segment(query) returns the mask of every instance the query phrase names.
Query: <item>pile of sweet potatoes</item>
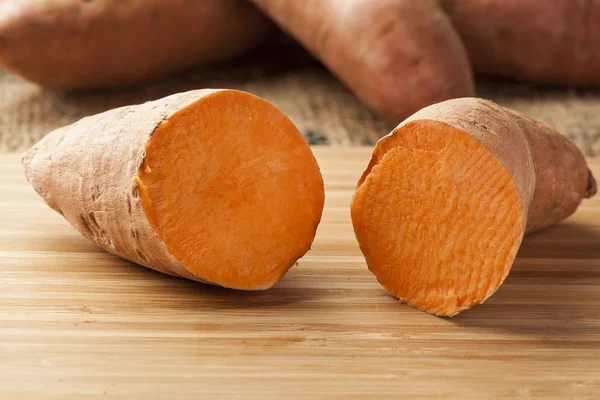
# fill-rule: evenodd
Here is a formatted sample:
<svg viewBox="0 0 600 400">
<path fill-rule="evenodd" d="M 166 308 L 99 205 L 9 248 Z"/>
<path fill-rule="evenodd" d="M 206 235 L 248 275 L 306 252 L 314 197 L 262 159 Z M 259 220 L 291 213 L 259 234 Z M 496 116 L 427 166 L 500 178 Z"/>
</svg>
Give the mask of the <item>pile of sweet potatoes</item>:
<svg viewBox="0 0 600 400">
<path fill-rule="evenodd" d="M 278 0 L 231 0 L 209 1 L 177 0 L 93 0 L 32 0 L 25 2 L 0 1 L 0 65 L 42 86 L 57 90 L 82 90 L 128 86 L 203 64 L 228 60 L 250 51 L 277 35 L 277 30 L 267 16 L 310 51 L 366 104 L 384 118 L 396 123 L 423 107 L 447 99 L 474 95 L 473 73 L 553 85 L 599 85 L 600 79 L 600 0 L 558 0 L 548 3 L 535 0 L 315 0 L 298 1 Z"/>
</svg>

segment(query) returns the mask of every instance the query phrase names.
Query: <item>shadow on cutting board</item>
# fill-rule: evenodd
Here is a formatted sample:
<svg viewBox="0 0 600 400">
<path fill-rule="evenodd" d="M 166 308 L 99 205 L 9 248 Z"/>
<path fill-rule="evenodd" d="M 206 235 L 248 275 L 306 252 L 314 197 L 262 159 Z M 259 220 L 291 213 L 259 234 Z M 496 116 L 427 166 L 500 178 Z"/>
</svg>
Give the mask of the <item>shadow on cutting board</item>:
<svg viewBox="0 0 600 400">
<path fill-rule="evenodd" d="M 175 309 L 199 311 L 216 309 L 235 310 L 254 309 L 267 310 L 295 304 L 302 302 L 313 302 L 335 290 L 280 284 L 285 281 L 292 281 L 295 277 L 288 273 L 273 287 L 267 290 L 251 291 L 235 290 L 194 281 L 163 274 L 112 255 L 105 255 L 114 259 L 112 274 L 121 270 L 123 274 L 127 275 L 127 279 L 142 282 L 139 286 L 132 282 L 131 287 L 136 296 L 147 297 L 154 297 L 158 296 L 163 299 L 176 299 L 172 305 Z M 148 282 L 154 287 L 148 287 Z M 298 268 L 297 264 L 291 268 Z"/>
<path fill-rule="evenodd" d="M 246 291 L 232 290 L 216 286 L 208 285 L 194 284 L 195 295 L 199 297 L 199 302 L 206 309 L 211 303 L 220 309 L 234 309 L 238 310 L 249 309 L 260 309 L 267 310 L 273 308 L 277 308 L 302 302 L 308 302 L 316 300 L 324 295 L 324 290 L 301 287 L 280 287 L 276 286 L 270 289 L 263 291 Z"/>
<path fill-rule="evenodd" d="M 571 222 L 565 222 L 526 237 L 511 271 L 504 283 L 484 304 L 476 306 L 449 320 L 454 324 L 461 327 L 481 328 L 498 333 L 506 333 L 512 335 L 536 336 L 544 340 L 573 341 L 582 340 L 594 334 L 600 314 L 600 229 Z"/>
</svg>

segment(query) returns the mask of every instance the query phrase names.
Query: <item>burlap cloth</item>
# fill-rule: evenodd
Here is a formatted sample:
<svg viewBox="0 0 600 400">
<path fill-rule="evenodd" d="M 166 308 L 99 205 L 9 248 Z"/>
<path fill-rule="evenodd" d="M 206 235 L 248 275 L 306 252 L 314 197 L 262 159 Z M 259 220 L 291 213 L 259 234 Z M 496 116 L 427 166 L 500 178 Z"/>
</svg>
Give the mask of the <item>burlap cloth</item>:
<svg viewBox="0 0 600 400">
<path fill-rule="evenodd" d="M 0 69 L 0 152 L 21 152 L 52 130 L 86 116 L 111 108 L 158 98 L 175 92 L 201 88 L 235 88 L 251 92 L 268 100 L 278 107 L 294 121 L 311 143 L 337 145 L 372 144 L 381 136 L 389 132 L 390 128 L 355 99 L 351 93 L 314 60 L 296 49 L 275 48 L 231 64 L 198 69 L 150 83 L 144 86 L 115 91 L 71 94 L 58 94 L 40 88 Z M 600 155 L 600 91 L 564 88 L 538 88 L 516 83 L 485 80 L 478 82 L 478 95 L 544 120 L 575 141 L 586 155 Z"/>
</svg>

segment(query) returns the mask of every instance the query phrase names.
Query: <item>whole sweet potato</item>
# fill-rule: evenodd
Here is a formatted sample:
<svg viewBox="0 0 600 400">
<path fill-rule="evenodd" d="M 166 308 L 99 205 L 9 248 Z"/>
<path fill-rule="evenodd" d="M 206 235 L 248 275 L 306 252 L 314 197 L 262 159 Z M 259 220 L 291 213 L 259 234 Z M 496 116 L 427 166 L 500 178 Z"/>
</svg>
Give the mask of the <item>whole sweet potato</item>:
<svg viewBox="0 0 600 400">
<path fill-rule="evenodd" d="M 505 77 L 527 82 L 557 85 L 600 85 L 600 0 L 554 0 L 550 1 L 528 0 L 440 0 L 460 34 L 468 50 L 475 72 L 482 75 Z"/>
<path fill-rule="evenodd" d="M 425 106 L 452 98 L 474 95 L 474 84 L 467 54 L 449 19 L 435 0 L 251 0 L 316 57 L 369 107 L 391 122 L 396 123 Z"/>
<path fill-rule="evenodd" d="M 253 7 L 244 0 L 199 1 L 195 0 L 32 0 L 24 1 L 0 0 L 0 65 L 44 87 L 61 90 L 110 88 L 135 84 L 204 63 L 226 60 L 247 51 L 262 42 L 274 26 Z"/>
</svg>

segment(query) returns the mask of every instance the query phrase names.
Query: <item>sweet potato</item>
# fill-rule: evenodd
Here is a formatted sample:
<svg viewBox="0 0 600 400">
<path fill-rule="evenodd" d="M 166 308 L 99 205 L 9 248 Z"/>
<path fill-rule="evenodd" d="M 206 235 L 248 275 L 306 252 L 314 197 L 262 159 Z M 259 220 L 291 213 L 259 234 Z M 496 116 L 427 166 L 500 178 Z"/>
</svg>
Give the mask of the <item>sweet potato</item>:
<svg viewBox="0 0 600 400">
<path fill-rule="evenodd" d="M 264 40 L 273 27 L 264 16 L 244 0 L 199 1 L 193 0 L 30 0 L 26 1 L 0 1 L 0 65 L 42 86 L 57 90 L 96 89 L 131 85 L 176 72 L 199 64 L 226 60 L 252 49 Z"/>
<path fill-rule="evenodd" d="M 277 0 L 251 0 L 318 58 L 367 105 L 393 123 L 397 123 L 422 107 L 447 99 L 473 95 L 474 85 L 466 51 L 447 17 L 434 0 L 311 0 L 299 1 Z"/>
<path fill-rule="evenodd" d="M 463 39 L 477 74 L 509 78 L 532 83 L 559 85 L 600 85 L 600 12 L 600 0 L 558 0 L 546 1 L 524 0 L 440 0 Z"/>
<path fill-rule="evenodd" d="M 436 315 L 450 316 L 483 302 L 497 290 L 510 271 L 524 234 L 543 228 L 572 214 L 584 198 L 596 194 L 596 184 L 581 153 L 574 144 L 543 123 L 481 99 L 466 98 L 446 101 L 423 109 L 404 121 L 389 135 L 379 141 L 374 150 L 372 160 L 360 180 L 351 207 L 352 219 L 356 236 L 370 269 L 385 288 L 403 302 Z"/>
<path fill-rule="evenodd" d="M 169 274 L 231 288 L 253 290 L 270 288 L 309 249 L 322 213 L 324 198 L 323 182 L 318 166 L 309 146 L 291 121 L 266 101 L 247 93 L 230 90 L 199 90 L 174 95 L 140 105 L 123 107 L 82 119 L 74 124 L 52 132 L 24 154 L 23 160 L 27 179 L 46 202 L 80 232 L 103 249 L 139 264 Z"/>
</svg>

